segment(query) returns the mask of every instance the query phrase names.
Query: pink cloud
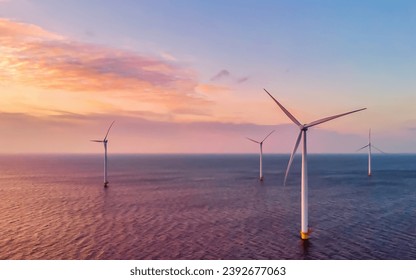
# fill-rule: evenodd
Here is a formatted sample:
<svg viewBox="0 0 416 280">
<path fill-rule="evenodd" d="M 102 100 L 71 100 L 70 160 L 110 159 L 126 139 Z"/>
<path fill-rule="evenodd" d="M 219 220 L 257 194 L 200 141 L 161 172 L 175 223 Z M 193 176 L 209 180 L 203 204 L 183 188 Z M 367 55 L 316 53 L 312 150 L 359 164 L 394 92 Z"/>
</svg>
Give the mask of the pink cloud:
<svg viewBox="0 0 416 280">
<path fill-rule="evenodd" d="M 111 48 L 103 46 L 72 41 L 34 25 L 12 21 L 7 19 L 0 19 L 0 53 L 2 57 L 0 75 L 0 83 L 13 83 L 51 90 L 61 90 L 69 92 L 93 92 L 107 95 L 146 101 L 166 105 L 166 107 L 175 109 L 184 107 L 184 104 L 195 106 L 204 106 L 211 104 L 194 90 L 198 83 L 195 71 L 189 69 L 170 59 L 165 59 L 143 55 L 129 51 Z"/>
</svg>

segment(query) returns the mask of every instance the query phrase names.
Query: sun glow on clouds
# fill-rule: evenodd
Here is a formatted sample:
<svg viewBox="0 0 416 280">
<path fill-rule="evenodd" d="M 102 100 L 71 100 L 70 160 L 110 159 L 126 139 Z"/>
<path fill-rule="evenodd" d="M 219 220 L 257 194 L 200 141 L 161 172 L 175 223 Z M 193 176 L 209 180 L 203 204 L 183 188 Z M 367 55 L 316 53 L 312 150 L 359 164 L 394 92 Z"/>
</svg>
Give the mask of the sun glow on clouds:
<svg viewBox="0 0 416 280">
<path fill-rule="evenodd" d="M 27 100 L 26 109 L 31 106 L 35 108 L 51 106 L 55 109 L 62 109 L 80 113 L 92 113 L 110 107 L 114 110 L 125 111 L 123 110 L 154 111 L 161 113 L 170 114 L 179 119 L 183 115 L 187 117 L 191 115 L 205 115 L 206 107 L 212 102 L 195 90 L 198 85 L 195 71 L 182 66 L 173 60 L 141 55 L 130 51 L 110 48 L 103 46 L 72 41 L 62 36 L 51 33 L 37 26 L 5 19 L 0 19 L 0 50 L 1 60 L 0 85 L 6 88 L 12 96 L 20 95 L 18 90 L 10 92 L 13 87 L 31 91 L 33 95 L 37 96 L 36 100 Z"/>
<path fill-rule="evenodd" d="M 157 56 L 144 55 L 131 51 L 75 41 L 37 26 L 0 18 L 0 90 L 2 94 L 0 101 L 0 123 L 4 136 L 0 140 L 0 152 L 87 152 L 92 148 L 87 140 L 101 135 L 112 119 L 117 120 L 118 138 L 114 136 L 114 152 L 243 152 L 252 145 L 245 140 L 243 136 L 261 135 L 270 130 L 273 125 L 290 122 L 263 91 L 256 86 L 250 90 L 251 76 L 240 76 L 224 69 L 205 82 L 200 82 L 196 71 L 181 64 L 179 59 L 168 53 Z M 290 150 L 287 145 L 292 145 L 294 136 L 280 131 L 280 152 Z M 153 142 L 152 147 L 136 144 Z M 54 136 L 52 141 L 48 140 L 50 135 Z M 29 143 L 25 140 L 29 138 L 33 140 Z M 192 144 L 186 143 L 193 138 Z M 294 109 L 293 114 L 300 115 Z M 236 139 L 241 139 L 236 146 Z"/>
<path fill-rule="evenodd" d="M 252 100 L 241 96 L 241 78 L 224 69 L 208 81 L 200 82 L 196 71 L 183 65 L 171 54 L 165 53 L 153 56 L 144 55 L 131 51 L 75 41 L 61 35 L 50 32 L 38 26 L 6 19 L 0 19 L 0 87 L 3 97 L 0 101 L 1 111 L 12 113 L 23 113 L 40 116 L 68 112 L 80 114 L 116 114 L 125 115 L 135 111 L 140 112 L 142 117 L 152 120 L 187 122 L 197 121 L 240 122 L 249 122 L 268 123 L 265 117 L 259 116 Z M 148 117 L 144 116 L 143 112 L 148 112 Z M 270 101 L 263 98 L 262 103 Z M 240 115 L 241 108 L 245 108 Z"/>
</svg>

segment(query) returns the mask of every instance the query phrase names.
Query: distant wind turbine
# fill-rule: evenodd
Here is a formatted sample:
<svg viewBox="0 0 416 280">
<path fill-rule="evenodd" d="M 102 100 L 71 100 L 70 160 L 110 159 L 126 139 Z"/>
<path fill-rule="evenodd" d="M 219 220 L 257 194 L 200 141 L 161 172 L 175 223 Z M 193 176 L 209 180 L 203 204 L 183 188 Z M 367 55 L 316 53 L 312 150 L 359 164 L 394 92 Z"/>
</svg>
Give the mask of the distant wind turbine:
<svg viewBox="0 0 416 280">
<path fill-rule="evenodd" d="M 251 141 L 255 143 L 259 144 L 260 148 L 260 181 L 263 181 L 262 163 L 262 161 L 263 154 L 262 149 L 263 143 L 274 131 L 274 130 L 272 131 L 260 142 L 257 141 L 247 137 L 246 138 Z"/>
<path fill-rule="evenodd" d="M 109 127 L 105 136 L 103 140 L 91 140 L 92 142 L 96 142 L 103 143 L 104 145 L 104 187 L 107 187 L 109 182 L 108 183 L 107 176 L 107 146 L 108 140 L 107 138 L 111 128 L 113 125 L 115 121 L 113 121 Z"/>
<path fill-rule="evenodd" d="M 382 151 L 371 143 L 371 129 L 369 129 L 369 140 L 368 144 L 361 148 L 357 150 L 357 152 L 363 149 L 368 147 L 368 176 L 371 176 L 372 174 L 371 167 L 371 163 L 372 147 L 379 151 L 379 152 L 384 153 L 383 151 Z"/>
<path fill-rule="evenodd" d="M 307 162 L 307 130 L 311 127 L 340 117 L 360 111 L 367 109 L 365 108 L 356 110 L 345 113 L 332 116 L 320 119 L 307 124 L 302 124 L 281 104 L 266 90 L 264 89 L 266 92 L 289 118 L 293 122 L 297 125 L 300 130 L 295 146 L 290 157 L 285 176 L 284 181 L 285 186 L 286 182 L 293 159 L 299 145 L 301 138 L 303 139 L 302 148 L 302 161 L 301 184 L 301 232 L 300 230 L 301 239 L 308 239 L 310 233 L 308 225 L 308 185 Z"/>
</svg>

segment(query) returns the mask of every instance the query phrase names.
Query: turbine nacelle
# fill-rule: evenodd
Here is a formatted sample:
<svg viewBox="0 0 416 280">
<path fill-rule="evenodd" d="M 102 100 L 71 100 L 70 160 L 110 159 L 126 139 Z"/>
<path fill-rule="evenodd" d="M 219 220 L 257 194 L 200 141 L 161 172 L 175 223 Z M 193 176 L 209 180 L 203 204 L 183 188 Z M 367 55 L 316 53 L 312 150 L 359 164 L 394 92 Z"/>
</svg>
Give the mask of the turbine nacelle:
<svg viewBox="0 0 416 280">
<path fill-rule="evenodd" d="M 248 137 L 245 138 L 253 142 L 261 145 L 275 130 L 272 131 L 260 142 L 252 139 Z"/>
<path fill-rule="evenodd" d="M 368 148 L 373 148 L 377 150 L 381 153 L 386 154 L 385 152 L 378 148 L 373 144 L 372 145 L 371 138 L 371 130 L 370 128 L 369 133 L 368 144 L 362 147 L 355 151 L 357 152 L 363 150 L 365 148 L 370 147 Z"/>
<path fill-rule="evenodd" d="M 103 140 L 91 140 L 89 141 L 96 142 L 107 143 L 108 141 L 108 139 L 107 138 L 111 128 L 113 125 L 115 121 L 113 121 L 109 127 L 105 136 Z"/>
</svg>

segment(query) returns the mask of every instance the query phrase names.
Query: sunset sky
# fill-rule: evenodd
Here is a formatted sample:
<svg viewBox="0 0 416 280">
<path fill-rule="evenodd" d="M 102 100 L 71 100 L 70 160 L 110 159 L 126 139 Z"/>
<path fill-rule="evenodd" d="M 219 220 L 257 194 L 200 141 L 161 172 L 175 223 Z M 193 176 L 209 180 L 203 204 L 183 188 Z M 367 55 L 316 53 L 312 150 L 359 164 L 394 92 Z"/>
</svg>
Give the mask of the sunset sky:
<svg viewBox="0 0 416 280">
<path fill-rule="evenodd" d="M 290 153 L 297 136 L 297 129 L 263 90 L 267 89 L 302 122 L 307 123 L 320 118 L 364 107 L 369 109 L 311 128 L 308 143 L 310 152 L 350 153 L 367 144 L 368 128 L 373 130 L 373 144 L 387 152 L 416 152 L 416 1 L 301 1 L 195 0 L 155 1 L 7 0 L 0 0 L 0 153 L 102 153 L 102 146 L 88 140 L 103 138 L 110 123 L 116 121 L 109 137 L 109 152 L 118 153 L 257 153 L 258 146 L 244 138 L 261 139 L 272 130 L 276 130 L 264 147 L 265 153 Z"/>
</svg>

